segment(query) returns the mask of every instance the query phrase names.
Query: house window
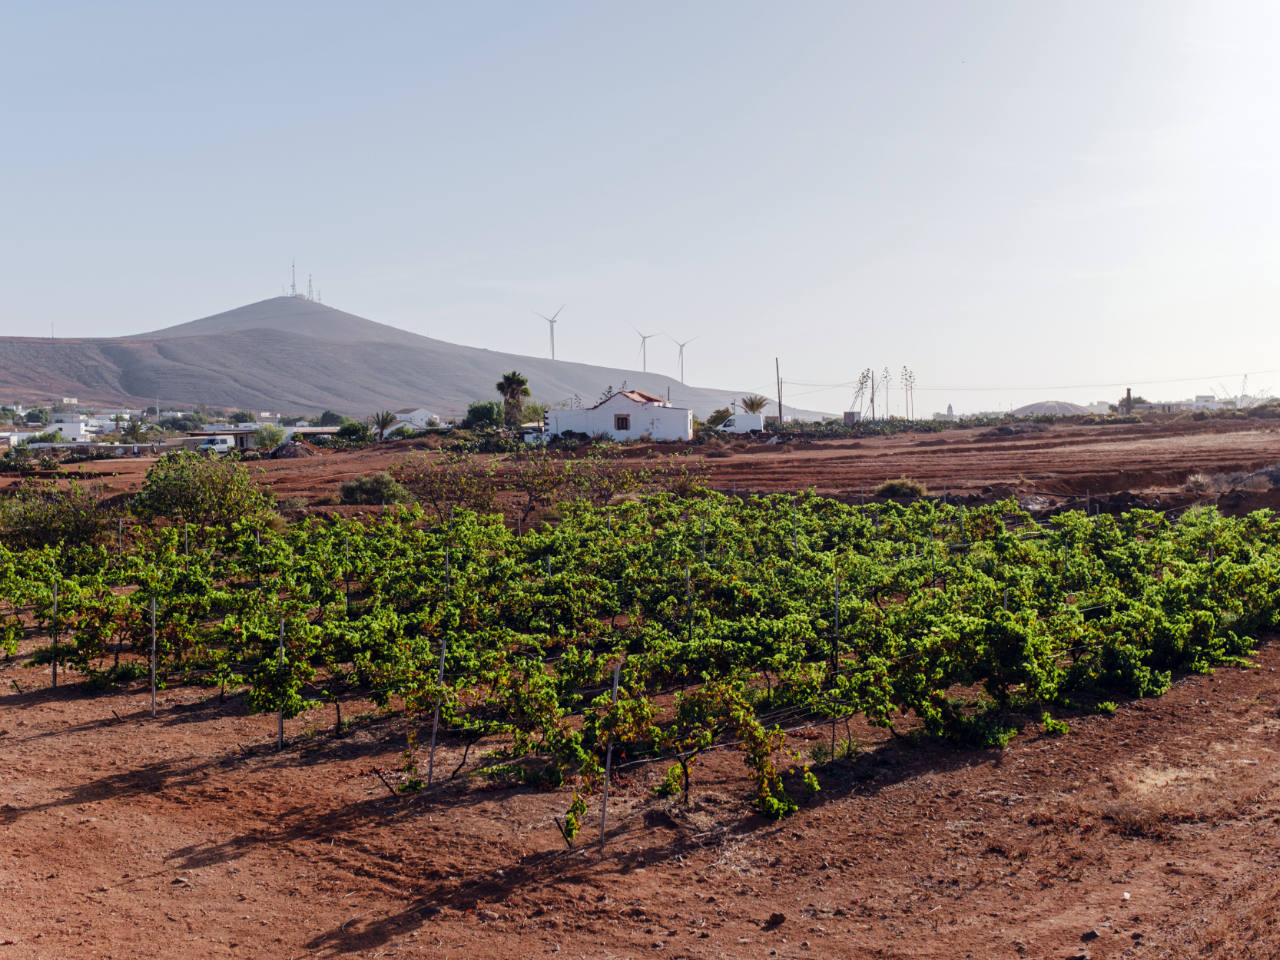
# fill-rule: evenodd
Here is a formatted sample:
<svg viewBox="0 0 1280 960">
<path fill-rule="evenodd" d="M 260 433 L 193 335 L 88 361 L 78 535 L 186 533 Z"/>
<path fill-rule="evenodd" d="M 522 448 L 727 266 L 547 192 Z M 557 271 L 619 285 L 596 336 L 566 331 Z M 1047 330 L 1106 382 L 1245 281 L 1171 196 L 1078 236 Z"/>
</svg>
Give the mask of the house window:
<svg viewBox="0 0 1280 960">
<path fill-rule="evenodd" d="M 615 415 L 615 421 L 614 430 L 621 432 L 630 430 L 630 415 Z"/>
</svg>

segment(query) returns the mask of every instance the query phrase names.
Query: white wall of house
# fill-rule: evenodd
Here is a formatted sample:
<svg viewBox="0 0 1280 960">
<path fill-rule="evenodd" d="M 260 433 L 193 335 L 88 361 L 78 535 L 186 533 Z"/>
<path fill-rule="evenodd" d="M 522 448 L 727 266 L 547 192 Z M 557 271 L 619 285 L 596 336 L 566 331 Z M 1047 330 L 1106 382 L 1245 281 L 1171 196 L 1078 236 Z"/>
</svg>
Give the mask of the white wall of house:
<svg viewBox="0 0 1280 960">
<path fill-rule="evenodd" d="M 395 429 L 402 425 L 418 430 L 424 429 L 439 421 L 438 417 L 431 411 L 425 408 L 406 408 L 395 411 L 396 421 L 390 429 Z"/>
<path fill-rule="evenodd" d="M 551 410 L 547 412 L 548 433 L 556 435 L 571 431 L 592 436 L 602 433 L 617 441 L 648 439 L 665 441 L 688 440 L 692 438 L 692 410 L 672 407 L 659 398 L 636 391 L 627 391 L 614 394 L 597 406 L 585 409 Z"/>
<path fill-rule="evenodd" d="M 91 439 L 87 419 L 78 413 L 59 413 L 52 416 L 48 431 L 60 430 L 64 440 L 74 442 L 83 442 Z"/>
</svg>

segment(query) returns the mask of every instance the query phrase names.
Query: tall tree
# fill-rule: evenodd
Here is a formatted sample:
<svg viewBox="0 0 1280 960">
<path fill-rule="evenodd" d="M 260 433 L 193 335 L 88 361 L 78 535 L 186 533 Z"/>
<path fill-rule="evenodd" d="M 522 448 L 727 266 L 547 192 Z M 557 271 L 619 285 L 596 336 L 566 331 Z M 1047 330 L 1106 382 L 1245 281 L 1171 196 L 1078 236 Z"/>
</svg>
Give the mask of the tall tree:
<svg viewBox="0 0 1280 960">
<path fill-rule="evenodd" d="M 757 394 L 753 394 L 742 397 L 741 404 L 745 412 L 752 414 L 757 414 L 763 411 L 769 402 L 768 398 Z"/>
<path fill-rule="evenodd" d="M 504 407 L 504 417 L 507 427 L 519 426 L 520 416 L 524 398 L 530 395 L 527 378 L 517 371 L 512 371 L 505 374 L 495 387 L 503 399 Z"/>
</svg>

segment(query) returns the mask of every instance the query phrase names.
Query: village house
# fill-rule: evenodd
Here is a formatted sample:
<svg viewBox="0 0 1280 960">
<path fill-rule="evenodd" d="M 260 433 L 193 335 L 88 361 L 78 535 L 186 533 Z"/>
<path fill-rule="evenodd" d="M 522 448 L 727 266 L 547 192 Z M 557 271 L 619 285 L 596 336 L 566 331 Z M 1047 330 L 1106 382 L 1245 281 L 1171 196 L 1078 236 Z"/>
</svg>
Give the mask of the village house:
<svg viewBox="0 0 1280 960">
<path fill-rule="evenodd" d="M 87 417 L 78 413 L 55 413 L 52 417 L 48 428 L 49 432 L 60 431 L 63 439 L 70 442 L 85 442 L 91 439 L 90 425 Z"/>
<path fill-rule="evenodd" d="M 434 413 L 424 408 L 406 408 L 394 411 L 396 419 L 387 430 L 388 433 L 403 427 L 415 432 L 425 429 L 438 423 L 439 419 Z"/>
<path fill-rule="evenodd" d="M 593 407 L 547 411 L 547 432 L 554 436 L 572 432 L 589 436 L 604 435 L 618 441 L 645 439 L 659 441 L 691 440 L 692 436 L 692 410 L 674 407 L 660 397 L 638 390 L 626 390 L 614 393 Z"/>
</svg>

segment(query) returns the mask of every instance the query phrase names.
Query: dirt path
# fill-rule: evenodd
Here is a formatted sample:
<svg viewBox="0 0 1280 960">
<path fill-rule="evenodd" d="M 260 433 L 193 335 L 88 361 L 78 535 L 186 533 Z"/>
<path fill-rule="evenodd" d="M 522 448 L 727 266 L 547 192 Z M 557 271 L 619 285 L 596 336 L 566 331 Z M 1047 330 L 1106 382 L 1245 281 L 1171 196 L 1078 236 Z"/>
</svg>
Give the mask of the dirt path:
<svg viewBox="0 0 1280 960">
<path fill-rule="evenodd" d="M 186 688 L 163 693 L 155 722 L 141 693 L 92 694 L 79 686 L 33 690 L 43 672 L 9 668 L 0 677 L 10 692 L 0 700 L 0 958 L 192 957 L 721 957 L 1275 957 L 1280 941 L 1274 905 L 1280 893 L 1280 645 L 1261 650 L 1255 668 L 1182 679 L 1165 698 L 1122 704 L 1113 717 L 1076 717 L 1068 737 L 1052 738 L 1030 729 L 1002 753 L 895 742 L 882 731 L 854 728 L 863 746 L 857 761 L 818 771 L 823 790 L 792 817 L 775 825 L 751 814 L 741 757 L 725 751 L 696 766 L 691 808 L 653 796 L 660 769 L 637 766 L 615 786 L 607 853 L 567 852 L 551 819 L 568 805 L 566 792 L 516 788 L 471 777 L 431 794 L 392 798 L 371 769 L 398 769 L 404 736 L 386 720 L 370 719 L 341 742 L 311 728 L 330 722 L 325 712 L 288 723 L 289 749 L 273 752 L 274 718 L 245 716 L 242 704 Z M 802 755 L 826 730 L 788 744 Z M 451 742 L 442 756 L 446 772 L 461 750 Z"/>
</svg>

